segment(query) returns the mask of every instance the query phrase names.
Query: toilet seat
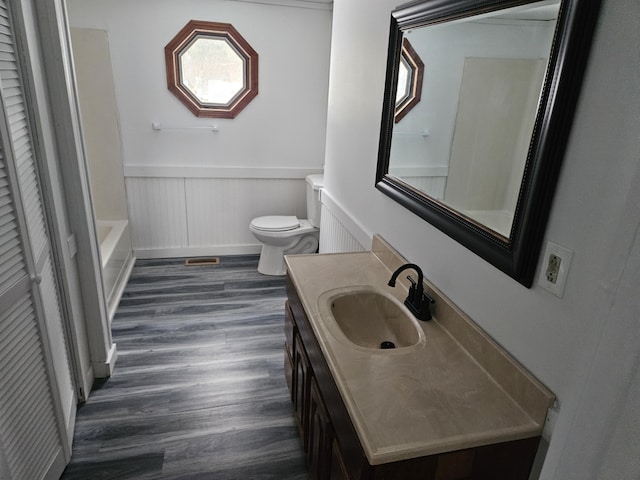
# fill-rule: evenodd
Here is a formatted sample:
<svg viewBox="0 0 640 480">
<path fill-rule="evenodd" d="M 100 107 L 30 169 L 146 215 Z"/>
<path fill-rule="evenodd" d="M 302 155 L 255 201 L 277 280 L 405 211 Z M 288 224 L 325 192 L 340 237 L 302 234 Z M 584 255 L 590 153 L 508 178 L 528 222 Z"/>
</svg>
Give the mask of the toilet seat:
<svg viewBox="0 0 640 480">
<path fill-rule="evenodd" d="M 295 216 L 279 216 L 268 216 L 258 217 L 252 220 L 251 225 L 255 230 L 270 232 L 281 232 L 294 230 L 300 227 L 300 220 Z"/>
</svg>

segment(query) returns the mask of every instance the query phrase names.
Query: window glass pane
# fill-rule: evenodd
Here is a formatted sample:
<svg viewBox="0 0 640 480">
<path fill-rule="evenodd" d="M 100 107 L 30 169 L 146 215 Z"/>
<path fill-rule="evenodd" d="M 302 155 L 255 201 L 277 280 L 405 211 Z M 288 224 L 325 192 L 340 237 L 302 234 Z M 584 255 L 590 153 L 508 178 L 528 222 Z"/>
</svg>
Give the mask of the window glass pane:
<svg viewBox="0 0 640 480">
<path fill-rule="evenodd" d="M 229 43 L 223 38 L 199 36 L 180 54 L 180 61 L 181 83 L 202 103 L 227 105 L 244 87 L 244 60 Z"/>
<path fill-rule="evenodd" d="M 404 101 L 408 96 L 411 90 L 411 84 L 410 69 L 405 58 L 403 56 L 399 65 L 398 78 L 397 90 L 396 97 L 396 105 Z"/>
</svg>

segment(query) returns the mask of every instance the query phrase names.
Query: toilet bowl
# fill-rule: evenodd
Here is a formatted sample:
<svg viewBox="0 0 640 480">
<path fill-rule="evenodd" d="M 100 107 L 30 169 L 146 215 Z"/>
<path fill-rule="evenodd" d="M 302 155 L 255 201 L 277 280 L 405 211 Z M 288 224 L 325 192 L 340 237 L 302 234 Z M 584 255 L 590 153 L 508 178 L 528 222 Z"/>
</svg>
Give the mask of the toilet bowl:
<svg viewBox="0 0 640 480">
<path fill-rule="evenodd" d="M 313 253 L 318 249 L 319 233 L 319 228 L 313 227 L 307 219 L 300 220 L 295 217 L 283 216 L 266 216 L 253 219 L 250 225 L 250 231 L 262 243 L 258 272 L 268 275 L 284 275 L 286 271 L 283 255 L 309 253 Z"/>
<path fill-rule="evenodd" d="M 306 177 L 307 189 L 307 211 L 308 219 L 299 219 L 295 216 L 287 215 L 271 215 L 254 218 L 251 222 L 249 228 L 254 237 L 262 243 L 261 252 L 258 267 L 259 272 L 266 275 L 283 275 L 287 272 L 284 260 L 284 255 L 313 253 L 317 251 L 319 239 L 320 211 L 320 205 L 319 192 L 322 185 L 322 175 L 310 175 Z"/>
</svg>

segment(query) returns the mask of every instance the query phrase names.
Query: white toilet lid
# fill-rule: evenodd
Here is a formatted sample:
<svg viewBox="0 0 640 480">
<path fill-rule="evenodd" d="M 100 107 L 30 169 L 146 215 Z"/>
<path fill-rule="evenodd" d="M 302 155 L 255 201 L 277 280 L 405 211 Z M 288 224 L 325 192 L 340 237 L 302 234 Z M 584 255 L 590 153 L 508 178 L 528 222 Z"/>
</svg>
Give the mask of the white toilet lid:
<svg viewBox="0 0 640 480">
<path fill-rule="evenodd" d="M 265 216 L 256 218 L 251 222 L 253 227 L 258 230 L 269 231 L 286 231 L 295 229 L 300 226 L 300 222 L 296 216 Z"/>
</svg>

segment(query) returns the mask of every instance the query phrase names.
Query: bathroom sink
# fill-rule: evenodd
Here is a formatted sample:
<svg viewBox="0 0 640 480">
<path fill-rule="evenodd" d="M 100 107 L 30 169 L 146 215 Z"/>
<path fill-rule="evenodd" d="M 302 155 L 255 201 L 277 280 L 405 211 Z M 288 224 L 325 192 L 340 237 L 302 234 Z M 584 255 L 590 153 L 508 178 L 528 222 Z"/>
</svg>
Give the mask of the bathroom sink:
<svg viewBox="0 0 640 480">
<path fill-rule="evenodd" d="M 415 319 L 405 306 L 393 296 L 387 293 L 369 286 L 355 286 L 331 291 L 321 296 L 319 300 L 321 313 L 328 315 L 348 341 L 360 347 L 370 349 L 399 349 L 414 346 L 424 341 L 424 333 Z"/>
</svg>

